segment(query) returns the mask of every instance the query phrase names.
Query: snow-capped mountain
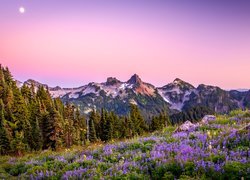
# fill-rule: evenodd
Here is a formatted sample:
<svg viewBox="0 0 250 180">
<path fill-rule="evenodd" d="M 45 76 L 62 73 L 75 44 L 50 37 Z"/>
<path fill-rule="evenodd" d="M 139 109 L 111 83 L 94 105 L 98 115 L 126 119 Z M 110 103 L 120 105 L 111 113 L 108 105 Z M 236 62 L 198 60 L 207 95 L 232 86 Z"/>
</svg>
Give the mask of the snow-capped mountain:
<svg viewBox="0 0 250 180">
<path fill-rule="evenodd" d="M 106 82 L 100 83 L 92 82 L 86 85 L 80 87 L 74 88 L 49 87 L 49 86 L 30 79 L 30 80 L 23 82 L 17 81 L 18 88 L 25 84 L 29 86 L 33 85 L 36 89 L 40 86 L 42 86 L 49 90 L 50 94 L 55 98 L 60 98 L 65 102 L 72 102 L 79 106 L 83 113 L 88 113 L 91 109 L 95 108 L 99 109 L 103 107 L 111 111 L 114 111 L 119 114 L 125 114 L 128 112 L 130 103 L 138 105 L 144 115 L 150 115 L 158 113 L 164 110 L 170 110 L 171 113 L 187 110 L 196 106 L 204 106 L 209 108 L 216 112 L 223 113 L 227 112 L 233 109 L 240 108 L 250 107 L 250 91 L 245 91 L 243 92 L 235 90 L 227 91 L 215 86 L 210 86 L 201 84 L 196 88 L 192 85 L 178 78 L 172 82 L 162 87 L 157 88 L 151 84 L 142 81 L 138 75 L 134 74 L 128 81 L 123 82 L 113 77 L 109 77 Z"/>
<path fill-rule="evenodd" d="M 62 98 L 66 96 L 69 98 L 73 98 L 75 99 L 88 94 L 94 94 L 98 97 L 102 91 L 104 92 L 106 96 L 110 96 L 114 98 L 118 96 L 123 97 L 127 96 L 127 90 L 129 89 L 133 90 L 136 94 L 153 95 L 154 97 L 155 93 L 155 89 L 156 90 L 154 86 L 150 84 L 142 82 L 138 75 L 134 74 L 127 82 L 122 82 L 113 77 L 109 77 L 106 82 L 102 83 L 96 83 L 92 82 L 87 85 L 77 88 L 71 88 L 73 89 L 56 87 L 54 88 L 49 88 L 49 90 L 53 98 L 59 97 Z"/>
<path fill-rule="evenodd" d="M 183 81 L 182 80 L 177 78 L 171 83 L 167 84 L 167 85 L 157 89 L 160 94 L 164 99 L 166 101 L 170 104 L 170 109 L 175 109 L 181 111 L 183 107 L 185 102 L 189 100 L 190 94 L 193 92 L 195 92 L 195 87 L 188 83 Z"/>
</svg>

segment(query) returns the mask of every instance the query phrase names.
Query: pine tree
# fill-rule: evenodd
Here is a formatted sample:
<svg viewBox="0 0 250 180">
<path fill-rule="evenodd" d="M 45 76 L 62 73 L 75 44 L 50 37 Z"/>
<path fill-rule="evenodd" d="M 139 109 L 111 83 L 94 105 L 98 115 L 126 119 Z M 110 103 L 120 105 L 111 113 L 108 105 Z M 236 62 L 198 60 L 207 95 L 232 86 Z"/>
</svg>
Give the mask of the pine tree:
<svg viewBox="0 0 250 180">
<path fill-rule="evenodd" d="M 24 152 L 26 148 L 27 150 L 26 144 L 24 144 L 24 135 L 23 131 L 15 131 L 15 134 L 13 140 L 11 142 L 11 148 L 14 153 L 18 156 L 21 156 Z"/>
<path fill-rule="evenodd" d="M 108 134 L 107 129 L 107 112 L 102 108 L 101 112 L 100 125 L 99 138 L 103 141 L 107 141 L 107 132 Z"/>
<path fill-rule="evenodd" d="M 62 117 L 57 110 L 53 108 L 51 112 L 50 111 L 50 115 L 54 122 L 54 133 L 52 139 L 53 140 L 55 141 L 55 146 L 52 146 L 52 149 L 58 149 L 62 147 L 63 143 L 63 119 Z M 70 147 L 72 144 L 73 140 L 71 140 L 71 142 Z M 73 124 L 72 122 L 72 124 L 71 127 Z"/>
<path fill-rule="evenodd" d="M 64 110 L 64 135 L 65 139 L 66 147 L 68 147 L 68 148 L 73 145 L 73 134 L 75 129 L 74 128 L 74 122 L 75 124 L 74 119 L 75 121 L 74 114 L 74 106 L 68 103 L 67 103 Z"/>
<path fill-rule="evenodd" d="M 80 115 L 79 107 L 78 109 L 77 107 L 76 114 L 76 118 L 79 125 L 78 125 L 79 127 L 78 128 L 80 135 L 80 144 L 82 144 L 82 145 L 86 143 L 86 136 L 87 132 L 86 121 L 85 117 Z"/>
<path fill-rule="evenodd" d="M 130 117 L 129 115 L 129 117 L 125 117 L 124 122 L 124 137 L 128 138 L 132 138 L 134 136 L 135 132 L 133 123 Z"/>
<path fill-rule="evenodd" d="M 78 145 L 82 144 L 81 143 L 81 132 L 80 128 L 81 130 L 80 123 L 81 119 L 80 115 L 79 108 L 75 108 L 74 110 L 75 112 L 73 124 L 73 129 L 74 127 L 73 134 L 73 144 Z"/>
<path fill-rule="evenodd" d="M 40 107 L 38 102 L 33 99 L 30 103 L 30 119 L 29 119 L 31 126 L 31 133 L 32 137 L 31 141 L 30 146 L 32 150 L 40 150 L 42 148 L 43 142 L 42 135 L 42 131 L 40 127 L 41 122 L 40 122 L 42 117 L 41 116 Z"/>
<path fill-rule="evenodd" d="M 106 127 L 107 129 L 107 140 L 112 140 L 114 135 L 114 116 L 112 112 L 108 114 L 107 123 Z"/>
<path fill-rule="evenodd" d="M 145 121 L 140 113 L 140 112 L 137 106 L 133 104 L 131 104 L 130 107 L 130 116 L 132 123 L 133 121 L 134 129 L 134 134 L 132 135 L 140 135 L 145 131 L 147 130 L 147 125 L 146 125 Z"/>
<path fill-rule="evenodd" d="M 43 145 L 42 142 L 43 144 L 42 136 L 42 132 L 40 128 L 39 123 L 38 117 L 37 116 L 34 122 L 32 122 L 32 142 L 30 146 L 31 146 L 31 149 L 36 150 L 36 151 L 41 150 Z"/>
<path fill-rule="evenodd" d="M 5 90 L 6 86 L 5 79 L 2 67 L 1 68 L 1 63 L 0 65 L 0 99 L 3 99 L 4 97 L 5 91 L 6 89 Z"/>
<path fill-rule="evenodd" d="M 120 118 L 113 112 L 112 111 L 110 115 L 111 117 L 113 122 L 112 129 L 113 127 L 112 132 L 113 130 L 112 135 L 114 139 L 118 139 L 122 137 L 123 131 L 122 129 L 124 128 L 123 124 L 122 124 L 124 120 L 125 119 Z"/>
<path fill-rule="evenodd" d="M 155 131 L 159 129 L 160 129 L 159 126 L 159 118 L 154 116 L 155 117 L 152 117 L 150 128 L 151 131 Z"/>
<path fill-rule="evenodd" d="M 97 117 L 96 118 L 96 113 L 94 109 L 91 113 L 90 112 L 88 127 L 89 125 L 88 129 L 89 133 L 88 131 L 89 135 L 89 141 L 92 142 L 96 142 L 97 140 L 95 127 L 94 122 L 95 122 Z"/>
<path fill-rule="evenodd" d="M 13 80 L 13 78 L 8 68 L 8 67 L 2 69 L 4 75 L 5 81 L 8 86 L 12 87 L 13 85 L 16 86 L 16 84 Z"/>
<path fill-rule="evenodd" d="M 0 99 L 0 155 L 7 154 L 9 152 L 10 148 L 10 141 L 8 137 L 7 131 L 4 124 L 5 124 L 4 111 L 4 105 L 2 101 L 2 99 Z"/>
<path fill-rule="evenodd" d="M 20 132 L 22 131 L 24 135 L 22 136 L 25 138 L 23 138 L 25 146 L 25 147 L 29 147 L 26 145 L 30 144 L 31 136 L 31 128 L 29 120 L 29 114 L 26 103 L 25 102 L 22 96 L 20 91 L 17 87 L 13 85 L 13 90 L 14 100 L 12 109 L 11 109 L 13 117 L 14 122 L 17 126 L 17 128 L 13 130 L 16 131 Z M 14 134 L 16 134 L 15 132 Z"/>
<path fill-rule="evenodd" d="M 62 119 L 59 113 L 54 109 L 50 109 L 49 112 L 45 112 L 42 117 L 42 125 L 43 143 L 43 149 L 53 148 L 51 149 L 54 150 L 61 147 L 62 145 L 62 127 L 61 122 L 62 124 Z"/>
<path fill-rule="evenodd" d="M 53 106 L 53 102 L 51 97 L 47 89 L 46 91 L 43 86 L 39 86 L 38 90 L 37 91 L 37 98 L 40 100 L 42 111 L 47 111 L 54 108 Z"/>
<path fill-rule="evenodd" d="M 100 137 L 102 132 L 101 121 L 101 116 L 99 112 L 97 111 L 95 111 L 94 125 L 97 139 L 102 139 Z"/>
</svg>

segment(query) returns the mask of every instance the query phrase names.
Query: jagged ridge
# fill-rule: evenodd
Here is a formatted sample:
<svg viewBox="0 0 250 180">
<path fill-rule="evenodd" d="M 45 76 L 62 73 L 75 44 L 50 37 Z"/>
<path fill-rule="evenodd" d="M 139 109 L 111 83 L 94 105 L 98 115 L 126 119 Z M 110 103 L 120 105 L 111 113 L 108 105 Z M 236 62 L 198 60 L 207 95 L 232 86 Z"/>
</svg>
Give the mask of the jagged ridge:
<svg viewBox="0 0 250 180">
<path fill-rule="evenodd" d="M 17 82 L 18 86 L 22 86 L 24 84 L 29 85 L 33 84 L 35 87 L 42 86 L 48 88 L 53 98 L 60 97 L 65 102 L 72 102 L 78 105 L 82 111 L 82 112 L 87 113 L 93 108 L 100 108 L 104 107 L 110 110 L 112 110 L 119 114 L 126 114 L 128 111 L 130 103 L 137 104 L 143 113 L 146 116 L 158 113 L 163 110 L 169 110 L 173 113 L 178 111 L 187 110 L 195 106 L 205 106 L 219 113 L 225 113 L 233 109 L 250 107 L 250 91 L 246 92 L 236 91 L 238 90 L 227 91 L 215 86 L 200 85 L 196 88 L 192 85 L 178 78 L 176 78 L 173 82 L 158 88 L 148 83 L 143 82 L 137 74 L 134 74 L 128 81 L 123 82 L 113 77 L 109 77 L 106 82 L 100 83 L 92 83 L 76 88 L 62 88 L 58 86 L 54 87 L 49 87 L 49 86 L 30 79 L 23 83 Z"/>
</svg>

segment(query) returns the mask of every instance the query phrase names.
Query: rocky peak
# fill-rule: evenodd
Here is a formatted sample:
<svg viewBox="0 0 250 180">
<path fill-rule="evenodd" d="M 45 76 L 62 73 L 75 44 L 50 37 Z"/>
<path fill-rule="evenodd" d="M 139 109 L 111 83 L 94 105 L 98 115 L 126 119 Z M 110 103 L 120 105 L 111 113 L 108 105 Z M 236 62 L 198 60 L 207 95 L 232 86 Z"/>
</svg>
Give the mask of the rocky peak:
<svg viewBox="0 0 250 180">
<path fill-rule="evenodd" d="M 122 82 L 120 81 L 114 77 L 108 77 L 106 83 L 104 84 L 108 85 L 112 85 L 111 86 Z"/>
<path fill-rule="evenodd" d="M 142 82 L 142 81 L 138 75 L 136 74 L 134 74 L 127 82 L 127 83 L 132 84 L 141 84 Z"/>
<path fill-rule="evenodd" d="M 26 85 L 31 86 L 32 84 L 36 87 L 42 86 L 47 89 L 48 89 L 48 85 L 40 83 L 40 82 L 30 79 L 29 79 L 23 83 Z"/>
<path fill-rule="evenodd" d="M 61 90 L 63 89 L 59 86 L 55 86 L 57 87 L 49 88 L 50 91 L 56 91 Z"/>
<path fill-rule="evenodd" d="M 178 78 L 176 78 L 173 82 L 173 84 L 181 86 L 192 89 L 194 88 L 194 86 Z"/>
<path fill-rule="evenodd" d="M 173 82 L 166 85 L 165 85 L 162 89 L 170 90 L 178 88 L 179 89 L 183 91 L 188 91 L 196 88 L 192 85 L 178 78 L 176 78 Z"/>
<path fill-rule="evenodd" d="M 172 82 L 175 84 L 186 83 L 184 81 L 178 78 L 177 78 Z"/>
<path fill-rule="evenodd" d="M 223 90 L 219 88 L 220 87 L 208 85 L 200 84 L 197 88 L 198 91 L 210 91 Z"/>
</svg>

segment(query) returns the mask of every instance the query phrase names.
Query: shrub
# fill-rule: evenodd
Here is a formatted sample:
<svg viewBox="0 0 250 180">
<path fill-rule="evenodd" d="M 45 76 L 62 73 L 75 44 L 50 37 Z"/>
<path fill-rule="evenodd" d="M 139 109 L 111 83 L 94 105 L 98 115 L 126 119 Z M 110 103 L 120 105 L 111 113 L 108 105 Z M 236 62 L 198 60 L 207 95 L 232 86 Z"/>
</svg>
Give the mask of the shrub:
<svg viewBox="0 0 250 180">
<path fill-rule="evenodd" d="M 187 162 L 184 166 L 184 173 L 183 174 L 190 176 L 194 176 L 195 166 L 196 165 L 192 162 Z"/>
<path fill-rule="evenodd" d="M 28 168 L 24 163 L 19 163 L 14 165 L 10 168 L 8 173 L 13 176 L 17 176 L 21 174 L 26 172 Z"/>
<path fill-rule="evenodd" d="M 248 176 L 250 175 L 246 173 L 248 172 L 247 168 L 248 169 L 250 165 L 250 163 L 244 164 L 243 164 L 239 162 L 233 161 L 234 162 L 230 162 L 226 163 L 224 168 L 225 172 L 223 173 L 226 180 L 227 179 L 241 179 L 241 177 L 245 177 L 247 180 L 247 174 Z"/>
</svg>

